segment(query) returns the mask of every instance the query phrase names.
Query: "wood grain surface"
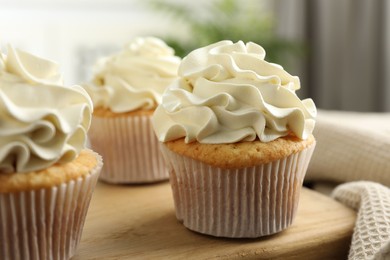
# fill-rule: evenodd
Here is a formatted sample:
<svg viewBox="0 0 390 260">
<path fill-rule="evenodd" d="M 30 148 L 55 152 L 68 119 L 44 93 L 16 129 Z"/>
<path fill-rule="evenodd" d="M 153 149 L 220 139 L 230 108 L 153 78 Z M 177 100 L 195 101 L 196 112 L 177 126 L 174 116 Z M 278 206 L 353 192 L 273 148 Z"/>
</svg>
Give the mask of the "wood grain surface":
<svg viewBox="0 0 390 260">
<path fill-rule="evenodd" d="M 353 229 L 355 218 L 355 212 L 330 198 L 306 188 L 302 190 L 298 212 L 294 224 L 286 230 L 278 234 L 258 239 L 227 239 L 213 237 L 196 233 L 189 230 L 176 220 L 170 186 L 168 182 L 150 185 L 110 185 L 99 182 L 97 186 L 91 202 L 85 225 L 81 242 L 76 255 L 72 260 L 97 259 L 302 259 L 306 260 L 315 259 L 346 259 Z"/>
</svg>

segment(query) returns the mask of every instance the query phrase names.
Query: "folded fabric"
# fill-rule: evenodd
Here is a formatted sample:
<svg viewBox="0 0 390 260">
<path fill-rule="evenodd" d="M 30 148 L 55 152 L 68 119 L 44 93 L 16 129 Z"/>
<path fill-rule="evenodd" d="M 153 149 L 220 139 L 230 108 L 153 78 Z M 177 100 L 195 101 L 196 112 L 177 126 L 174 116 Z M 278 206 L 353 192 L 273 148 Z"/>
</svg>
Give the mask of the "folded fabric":
<svg viewBox="0 0 390 260">
<path fill-rule="evenodd" d="M 369 113 L 347 112 L 319 110 L 315 129 L 313 133 L 317 141 L 317 145 L 308 169 L 305 181 L 327 181 L 341 183 L 360 180 L 367 180 L 377 182 L 389 187 L 390 185 L 390 113 Z"/>
<path fill-rule="evenodd" d="M 340 185 L 333 191 L 332 196 L 344 204 L 358 211 L 357 219 L 354 230 L 348 260 L 363 259 L 367 260 L 372 259 L 379 260 L 390 259 L 390 189 L 382 185 L 376 183 L 364 181 L 353 182 Z"/>
</svg>

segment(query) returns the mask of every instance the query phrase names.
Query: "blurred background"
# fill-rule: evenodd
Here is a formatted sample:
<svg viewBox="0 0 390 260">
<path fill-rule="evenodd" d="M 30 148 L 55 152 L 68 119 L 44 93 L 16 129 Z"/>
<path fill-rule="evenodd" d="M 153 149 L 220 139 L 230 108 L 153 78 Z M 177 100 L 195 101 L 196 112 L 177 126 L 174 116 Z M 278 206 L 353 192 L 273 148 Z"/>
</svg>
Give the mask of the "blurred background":
<svg viewBox="0 0 390 260">
<path fill-rule="evenodd" d="M 66 84 L 76 84 L 89 80 L 91 76 L 91 68 L 96 59 L 120 50 L 128 41 L 137 36 L 159 36 L 175 49 L 178 55 L 183 56 L 191 50 L 222 39 L 253 41 L 263 46 L 267 52 L 266 59 L 280 64 L 293 75 L 297 75 L 301 78 L 302 88 L 297 93 L 301 98 L 312 97 L 319 108 L 337 110 L 362 111 L 390 111 L 390 0 L 257 0 L 164 0 L 160 1 L 154 0 L 0 0 L 0 45 L 3 51 L 7 43 L 60 63 Z"/>
</svg>

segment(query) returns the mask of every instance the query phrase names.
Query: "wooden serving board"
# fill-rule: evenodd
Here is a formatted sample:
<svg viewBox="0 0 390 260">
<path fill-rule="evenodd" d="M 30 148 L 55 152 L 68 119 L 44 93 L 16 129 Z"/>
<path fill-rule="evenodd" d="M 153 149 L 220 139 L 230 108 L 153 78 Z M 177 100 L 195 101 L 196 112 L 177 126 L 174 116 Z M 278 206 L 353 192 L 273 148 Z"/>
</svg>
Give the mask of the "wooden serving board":
<svg viewBox="0 0 390 260">
<path fill-rule="evenodd" d="M 355 212 L 326 196 L 305 188 L 302 190 L 298 212 L 294 224 L 286 230 L 278 234 L 267 237 L 255 239 L 225 239 L 199 234 L 189 230 L 176 220 L 170 186 L 168 182 L 150 185 L 110 185 L 98 182 L 85 223 L 82 239 L 76 255 L 72 260 L 97 259 L 302 259 L 306 260 L 315 259 L 346 259 L 348 252 L 355 220 Z"/>
</svg>

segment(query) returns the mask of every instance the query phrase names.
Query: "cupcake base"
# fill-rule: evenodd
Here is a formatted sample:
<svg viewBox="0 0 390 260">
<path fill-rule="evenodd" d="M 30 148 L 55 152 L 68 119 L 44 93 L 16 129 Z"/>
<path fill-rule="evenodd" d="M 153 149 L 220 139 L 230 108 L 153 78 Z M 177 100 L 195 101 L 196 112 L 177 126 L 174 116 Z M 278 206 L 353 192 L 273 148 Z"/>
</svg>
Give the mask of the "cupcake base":
<svg viewBox="0 0 390 260">
<path fill-rule="evenodd" d="M 100 179 L 106 182 L 116 184 L 149 183 L 167 180 L 169 176 L 162 156 L 158 148 L 158 141 L 153 130 L 150 115 L 128 115 L 107 117 L 93 116 L 92 123 L 89 133 L 90 140 L 92 148 L 101 154 L 105 160 L 105 163 L 101 174 Z"/>
<path fill-rule="evenodd" d="M 173 152 L 162 143 L 161 149 L 168 163 L 177 219 L 183 222 L 184 226 L 194 231 L 218 237 L 245 238 L 261 237 L 279 232 L 291 225 L 296 214 L 301 187 L 315 144 L 299 152 L 278 160 L 269 163 L 245 168 L 229 169 L 218 168 Z"/>
<path fill-rule="evenodd" d="M 88 175 L 70 181 L 50 188 L 43 188 L 18 192 L 0 193 L 0 259 L 11 259 L 15 260 L 30 259 L 69 259 L 74 255 L 80 240 L 85 219 L 93 191 L 97 181 L 102 164 L 101 157 L 95 154 L 98 161 L 97 165 L 92 169 Z"/>
</svg>

